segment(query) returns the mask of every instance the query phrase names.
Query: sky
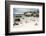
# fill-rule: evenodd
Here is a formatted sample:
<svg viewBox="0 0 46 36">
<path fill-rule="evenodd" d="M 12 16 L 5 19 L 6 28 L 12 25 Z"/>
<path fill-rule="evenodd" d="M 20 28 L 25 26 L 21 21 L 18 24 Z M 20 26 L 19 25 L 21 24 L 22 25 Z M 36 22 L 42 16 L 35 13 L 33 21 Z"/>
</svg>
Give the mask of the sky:
<svg viewBox="0 0 46 36">
<path fill-rule="evenodd" d="M 13 14 L 23 14 L 24 12 L 31 11 L 37 11 L 39 9 L 31 8 L 13 8 Z"/>
</svg>

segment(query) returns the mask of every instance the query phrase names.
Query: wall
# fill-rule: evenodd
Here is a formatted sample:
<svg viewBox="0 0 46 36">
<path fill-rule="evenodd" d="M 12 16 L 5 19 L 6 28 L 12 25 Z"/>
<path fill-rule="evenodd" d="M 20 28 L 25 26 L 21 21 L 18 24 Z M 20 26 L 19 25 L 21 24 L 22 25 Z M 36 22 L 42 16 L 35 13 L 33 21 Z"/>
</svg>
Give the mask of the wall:
<svg viewBox="0 0 46 36">
<path fill-rule="evenodd" d="M 0 36 L 6 36 L 4 35 L 5 34 L 5 0 L 0 0 Z M 16 35 L 16 36 L 46 36 L 46 31 L 45 31 L 45 34 L 28 34 L 28 35 Z M 19 1 L 28 1 L 28 2 L 44 2 L 45 3 L 45 6 L 46 6 L 46 0 L 19 0 Z M 46 10 L 45 10 L 45 16 L 46 16 Z M 16 0 L 17 2 L 18 0 Z M 15 0 L 12 0 L 15 1 Z M 46 24 L 45 27 L 46 27 Z M 45 8 L 46 9 L 46 7 Z M 46 17 L 45 17 L 46 18 Z M 46 19 L 45 19 L 46 20 Z M 46 29 L 46 28 L 45 28 Z"/>
</svg>

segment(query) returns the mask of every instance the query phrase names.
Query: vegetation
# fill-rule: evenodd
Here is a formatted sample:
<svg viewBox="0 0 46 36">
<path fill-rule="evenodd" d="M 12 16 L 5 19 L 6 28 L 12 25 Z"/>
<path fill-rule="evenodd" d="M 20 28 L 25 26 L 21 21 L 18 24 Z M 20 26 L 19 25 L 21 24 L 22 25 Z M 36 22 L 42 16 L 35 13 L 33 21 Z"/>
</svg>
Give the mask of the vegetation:
<svg viewBox="0 0 46 36">
<path fill-rule="evenodd" d="M 20 19 L 15 19 L 15 21 L 20 21 Z"/>
<path fill-rule="evenodd" d="M 34 13 L 29 12 L 25 12 L 24 15 L 28 17 L 32 16 L 37 17 L 39 17 L 39 13 L 37 12 L 32 12 Z M 29 13 L 31 14 L 28 14 Z"/>
</svg>

